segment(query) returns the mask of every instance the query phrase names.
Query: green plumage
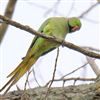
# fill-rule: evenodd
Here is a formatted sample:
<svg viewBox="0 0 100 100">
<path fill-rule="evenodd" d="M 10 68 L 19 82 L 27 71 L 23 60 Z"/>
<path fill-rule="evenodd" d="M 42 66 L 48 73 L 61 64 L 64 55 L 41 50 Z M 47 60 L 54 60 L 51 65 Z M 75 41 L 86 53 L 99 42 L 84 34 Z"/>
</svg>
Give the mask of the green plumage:
<svg viewBox="0 0 100 100">
<path fill-rule="evenodd" d="M 11 78 L 4 86 L 0 91 L 2 91 L 5 87 L 9 85 L 9 86 L 6 92 L 10 89 L 9 88 L 17 82 L 31 67 L 38 59 L 41 56 L 46 54 L 52 50 L 58 47 L 59 45 L 58 43 L 51 41 L 47 41 L 49 40 L 36 36 L 35 36 L 31 45 L 30 46 L 26 55 L 22 62 L 21 62 L 13 72 L 8 75 L 8 77 L 12 77 Z M 41 26 L 38 31 L 38 32 L 42 32 L 40 33 L 55 37 L 59 39 L 63 39 L 64 41 L 66 34 L 79 30 L 81 26 L 81 23 L 79 19 L 75 17 L 70 18 L 60 17 L 53 17 L 48 19 L 47 19 Z"/>
<path fill-rule="evenodd" d="M 68 28 L 67 19 L 63 17 L 53 17 L 55 18 L 50 18 L 45 21 L 41 26 L 38 31 L 39 32 L 43 33 L 47 35 L 55 37 L 60 39 L 64 39 L 69 30 Z M 46 54 L 46 52 L 52 50 L 54 48 L 58 47 L 59 45 L 59 44 L 49 41 L 46 39 L 39 37 L 36 36 L 33 41 L 30 47 L 28 53 L 27 51 L 27 55 L 34 55 L 34 57 L 36 56 L 38 57 L 44 54 Z"/>
</svg>

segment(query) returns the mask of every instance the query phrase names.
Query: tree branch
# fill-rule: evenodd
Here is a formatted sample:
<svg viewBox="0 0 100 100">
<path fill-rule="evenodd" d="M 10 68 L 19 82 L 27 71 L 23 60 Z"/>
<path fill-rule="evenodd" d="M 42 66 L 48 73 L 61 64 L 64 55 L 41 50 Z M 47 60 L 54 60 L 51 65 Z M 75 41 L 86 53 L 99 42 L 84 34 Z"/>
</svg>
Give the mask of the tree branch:
<svg viewBox="0 0 100 100">
<path fill-rule="evenodd" d="M 72 85 L 68 86 L 63 88 L 64 87 L 52 87 L 47 98 L 47 100 L 100 100 L 100 79 L 98 76 L 98 81 L 95 82 L 90 84 L 76 85 L 78 86 Z M 47 91 L 48 88 L 46 87 L 40 87 L 42 88 L 38 87 L 40 88 L 36 87 L 38 88 L 29 89 L 25 91 L 13 91 L 8 93 L 4 95 L 2 95 L 0 96 L 0 100 L 45 100 L 45 95 Z M 95 79 L 90 78 L 92 79 L 77 78 L 76 80 L 80 79 L 78 80 L 90 81 Z M 74 77 L 72 80 L 75 79 Z"/>
<path fill-rule="evenodd" d="M 77 17 L 82 18 L 87 14 L 94 8 L 99 4 L 98 2 L 88 8 L 86 11 L 82 12 L 83 13 L 79 15 L 79 16 Z"/>
<path fill-rule="evenodd" d="M 99 76 L 100 74 L 100 70 L 96 63 L 95 62 L 93 58 L 86 56 L 86 58 L 89 64 L 96 75 Z"/>
<path fill-rule="evenodd" d="M 9 18 L 11 18 L 13 14 L 14 10 L 17 0 L 9 0 L 8 4 L 5 11 L 4 16 L 5 16 Z M 1 24 L 0 27 L 0 43 L 1 43 L 5 34 L 8 27 L 8 23 L 7 25 L 5 22 Z"/>
<path fill-rule="evenodd" d="M 63 82 L 68 81 L 72 81 L 70 80 L 79 81 L 95 81 L 97 79 L 95 78 L 86 78 L 78 77 L 74 78 L 76 77 L 72 77 L 70 78 L 63 78 L 55 79 L 53 80 L 54 82 L 61 81 L 65 81 Z M 45 87 L 46 87 L 50 84 L 52 80 L 51 80 L 48 80 L 50 81 L 46 83 Z"/>
<path fill-rule="evenodd" d="M 53 41 L 63 45 L 69 48 L 79 52 L 85 55 L 96 58 L 100 59 L 100 54 L 98 54 L 96 53 L 85 49 L 75 45 L 69 42 L 67 42 L 63 40 L 58 39 L 54 37 L 43 34 L 41 34 L 41 33 L 36 31 L 30 27 L 26 25 L 23 25 L 19 23 L 9 19 L 10 18 L 0 15 L 0 19 L 1 19 L 6 23 L 21 29 L 22 30 L 24 30 L 32 34 L 36 35 L 40 37 L 42 37 L 46 39 L 48 39 L 48 41 Z"/>
<path fill-rule="evenodd" d="M 57 56 L 56 57 L 54 69 L 52 79 L 48 88 L 45 98 L 45 100 L 47 100 L 47 97 L 49 94 L 51 86 L 53 83 L 55 76 L 57 65 L 57 63 L 59 55 L 59 47 L 57 50 Z"/>
</svg>

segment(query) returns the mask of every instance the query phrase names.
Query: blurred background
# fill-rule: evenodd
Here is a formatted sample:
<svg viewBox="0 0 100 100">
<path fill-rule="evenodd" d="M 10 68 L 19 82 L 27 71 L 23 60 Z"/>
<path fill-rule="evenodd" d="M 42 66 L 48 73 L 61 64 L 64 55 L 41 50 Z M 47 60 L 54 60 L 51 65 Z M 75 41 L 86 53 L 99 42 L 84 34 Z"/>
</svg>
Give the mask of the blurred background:
<svg viewBox="0 0 100 100">
<path fill-rule="evenodd" d="M 41 0 L 17 0 L 13 14 L 12 19 L 24 25 L 27 25 L 33 28 L 33 29 L 38 30 L 38 29 L 45 20 L 50 17 L 56 16 L 71 17 L 76 16 L 74 17 L 79 17 L 82 23 L 82 28 L 78 31 L 72 34 L 67 35 L 66 37 L 66 41 L 70 42 L 79 46 L 86 47 L 90 47 L 94 49 L 100 50 L 100 11 L 99 0 L 52 0 L 45 0 L 47 1 Z M 9 73 L 13 71 L 22 60 L 22 59 L 25 55 L 34 37 L 34 36 L 27 32 L 19 29 L 10 25 L 9 26 L 4 37 L 0 46 L 0 88 L 10 79 L 6 78 Z M 29 81 L 29 85 L 28 83 L 27 88 L 31 88 L 39 86 L 44 86 L 48 81 L 52 79 L 52 77 L 54 69 L 55 61 L 57 53 L 57 50 L 55 50 L 40 58 L 32 68 L 32 71 L 28 79 Z M 63 76 L 80 67 L 86 63 L 87 63 L 87 61 L 86 56 L 80 53 L 70 49 L 66 47 L 61 46 L 59 49 L 59 55 L 56 72 L 55 79 L 59 79 Z M 91 67 L 88 63 L 84 68 L 82 68 L 74 73 L 73 73 L 66 77 L 67 78 L 75 77 L 90 78 L 95 78 L 96 76 Z M 0 14 L 3 16 L 8 3 L 11 0 L 1 0 L 0 3 Z M 23 89 L 26 81 L 27 74 L 26 74 L 17 82 L 17 86 L 21 89 Z M 52 86 L 62 86 L 63 81 L 56 81 L 58 82 L 54 82 Z M 100 69 L 100 60 L 95 59 L 95 62 Z M 72 81 L 68 81 L 64 84 L 66 85 L 72 85 L 74 81 L 73 80 Z M 76 84 L 80 84 L 87 83 L 82 81 L 77 81 Z M 16 85 L 11 88 L 11 90 L 16 90 Z"/>
</svg>

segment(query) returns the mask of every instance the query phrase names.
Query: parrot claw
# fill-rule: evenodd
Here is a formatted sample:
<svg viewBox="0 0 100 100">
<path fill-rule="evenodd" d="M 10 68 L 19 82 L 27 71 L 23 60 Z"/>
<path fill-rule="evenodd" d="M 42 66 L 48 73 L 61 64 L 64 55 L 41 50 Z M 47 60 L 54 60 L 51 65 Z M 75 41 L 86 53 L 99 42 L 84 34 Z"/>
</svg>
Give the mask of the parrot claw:
<svg viewBox="0 0 100 100">
<path fill-rule="evenodd" d="M 55 39 L 57 37 L 53 35 L 51 36 Z"/>
<path fill-rule="evenodd" d="M 62 42 L 61 46 L 64 47 L 64 41 L 66 40 L 62 40 Z"/>
</svg>

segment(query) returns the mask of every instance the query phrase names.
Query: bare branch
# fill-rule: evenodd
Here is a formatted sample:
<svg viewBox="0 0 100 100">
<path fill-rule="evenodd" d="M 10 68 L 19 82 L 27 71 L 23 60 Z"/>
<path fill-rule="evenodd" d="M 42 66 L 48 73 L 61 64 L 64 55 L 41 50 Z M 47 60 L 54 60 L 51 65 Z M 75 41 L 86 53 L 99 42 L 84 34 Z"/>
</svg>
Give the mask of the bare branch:
<svg viewBox="0 0 100 100">
<path fill-rule="evenodd" d="M 72 78 L 64 78 L 67 76 L 71 74 L 84 67 L 89 64 L 88 62 L 83 65 L 72 71 L 67 74 L 62 76 L 62 77 L 58 79 L 54 79 L 54 81 L 63 81 L 63 87 L 64 85 L 64 84 L 66 80 L 66 79 L 69 80 L 73 80 L 73 78 L 71 79 Z M 46 83 L 45 87 L 49 85 L 51 81 L 50 79 L 50 81 Z M 93 80 L 91 80 L 91 78 L 88 80 L 88 78 L 84 78 L 86 79 L 86 81 L 90 81 L 90 80 L 93 81 L 94 79 L 93 77 Z M 76 78 L 74 78 L 75 80 L 76 82 Z M 81 80 L 80 78 L 79 80 Z M 83 78 L 82 77 L 82 79 L 83 79 Z"/>
<path fill-rule="evenodd" d="M 84 67 L 88 64 L 88 62 L 83 65 L 72 71 L 65 75 L 60 78 L 61 79 L 62 79 L 71 74 Z"/>
<path fill-rule="evenodd" d="M 85 46 L 81 46 L 82 48 L 95 51 L 98 52 L 100 52 L 100 49 L 94 48 L 95 47 Z"/>
<path fill-rule="evenodd" d="M 87 50 L 84 49 L 71 43 L 67 42 L 63 40 L 58 39 L 55 37 L 49 36 L 44 34 L 40 34 L 42 33 L 36 31 L 30 27 L 25 25 L 23 25 L 19 23 L 9 19 L 10 18 L 0 15 L 0 19 L 1 19 L 6 23 L 21 29 L 26 31 L 30 33 L 44 38 L 50 40 L 48 41 L 53 41 L 63 45 L 69 48 L 79 52 L 85 55 L 96 58 L 100 59 L 100 54 L 98 54 L 94 52 Z"/>
<path fill-rule="evenodd" d="M 95 63 L 94 59 L 90 57 L 86 57 L 87 60 L 92 69 L 98 77 L 100 74 L 100 70 L 96 63 Z"/>
<path fill-rule="evenodd" d="M 98 2 L 88 8 L 86 11 L 82 12 L 83 13 L 79 15 L 79 16 L 77 17 L 82 18 L 87 14 L 94 8 L 99 4 Z"/>
<path fill-rule="evenodd" d="M 45 12 L 44 15 L 45 16 L 51 12 L 52 11 L 55 13 L 53 14 L 57 14 L 57 9 L 61 1 L 62 0 L 57 0 L 56 3 L 54 3 L 53 7 L 52 7 Z"/>
<path fill-rule="evenodd" d="M 25 87 L 24 85 L 24 90 L 26 90 L 27 82 L 29 86 L 30 87 L 28 79 L 30 74 L 32 71 L 28 71 L 28 73 L 26 78 Z"/>
<path fill-rule="evenodd" d="M 98 3 L 100 3 L 100 0 L 97 0 Z"/>
<path fill-rule="evenodd" d="M 57 63 L 59 55 L 59 47 L 57 50 L 57 56 L 56 57 L 54 69 L 52 79 L 48 88 L 45 98 L 46 99 L 49 93 L 51 86 L 53 83 L 55 76 L 57 65 Z"/>
<path fill-rule="evenodd" d="M 79 81 L 95 81 L 97 79 L 95 78 L 84 78 L 76 77 L 78 78 L 71 77 L 73 78 L 66 78 L 54 79 L 55 82 L 59 81 L 63 81 L 65 83 L 67 81 L 72 81 L 70 80 Z M 45 87 L 48 86 L 48 83 L 49 85 L 52 80 L 50 80 L 45 86 Z"/>
<path fill-rule="evenodd" d="M 72 12 L 74 8 L 75 2 L 74 0 L 73 1 L 69 10 L 67 16 L 69 16 Z"/>
<path fill-rule="evenodd" d="M 13 14 L 14 10 L 17 0 L 9 0 L 8 4 L 5 11 L 4 16 L 5 16 L 9 18 L 11 18 Z M 0 27 L 0 43 L 1 43 L 5 34 L 8 27 L 8 23 L 7 25 L 5 22 L 1 24 Z"/>
<path fill-rule="evenodd" d="M 66 81 L 73 80 L 78 81 L 76 80 L 80 81 L 78 80 L 83 81 L 95 81 L 96 78 L 82 78 L 78 77 L 76 78 L 66 78 L 62 80 Z M 56 81 L 57 81 L 57 80 L 56 79 Z"/>
<path fill-rule="evenodd" d="M 34 78 L 38 86 L 41 87 L 41 86 L 38 81 L 36 77 L 34 68 L 33 67 L 32 71 Z"/>
</svg>

